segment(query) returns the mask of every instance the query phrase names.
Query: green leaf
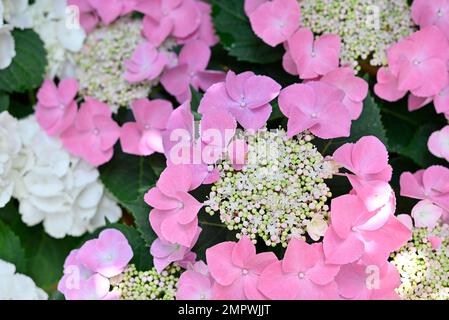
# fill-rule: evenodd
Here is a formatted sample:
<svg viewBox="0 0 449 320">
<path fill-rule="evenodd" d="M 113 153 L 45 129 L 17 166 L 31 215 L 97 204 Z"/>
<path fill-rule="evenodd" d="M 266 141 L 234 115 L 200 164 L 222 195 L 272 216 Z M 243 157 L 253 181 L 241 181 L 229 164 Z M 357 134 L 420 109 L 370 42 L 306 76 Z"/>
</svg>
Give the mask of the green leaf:
<svg viewBox="0 0 449 320">
<path fill-rule="evenodd" d="M 15 49 L 17 53 L 10 66 L 5 69 L 0 71 L 0 91 L 13 92 L 24 92 L 28 90 L 37 88 L 42 82 L 44 78 L 47 63 L 46 52 L 43 42 L 33 30 L 29 29 L 24 30 L 14 29 L 12 33 L 15 41 Z"/>
<path fill-rule="evenodd" d="M 39 287 L 50 293 L 56 290 L 57 284 L 62 275 L 64 261 L 70 251 L 80 246 L 80 239 L 71 237 L 67 237 L 63 239 L 55 239 L 46 234 L 42 226 L 29 227 L 21 221 L 21 217 L 15 205 L 11 202 L 4 208 L 0 209 L 0 217 L 3 221 L 3 223 L 7 224 L 20 240 L 26 259 L 26 272 L 22 272 L 31 277 Z M 17 248 L 16 257 L 22 256 L 21 251 Z M 4 232 L 0 229 L 0 238 Z"/>
<path fill-rule="evenodd" d="M 201 120 L 201 116 L 198 112 L 198 110 L 201 100 L 203 97 L 203 95 L 197 91 L 191 86 L 190 87 L 191 96 L 191 100 L 190 104 L 192 112 L 194 116 L 195 120 Z"/>
<path fill-rule="evenodd" d="M 432 132 L 441 129 L 445 124 L 444 116 L 436 114 L 432 107 L 429 105 L 419 110 L 412 112 L 408 111 L 406 99 L 393 104 L 381 104 L 382 119 L 385 126 L 388 137 L 389 147 L 389 151 L 407 157 L 412 160 L 418 165 L 422 167 L 426 167 L 433 164 L 442 163 L 442 161 L 434 156 L 428 151 L 427 142 Z"/>
<path fill-rule="evenodd" d="M 316 144 L 323 155 L 328 155 L 333 153 L 337 148 L 346 143 L 351 143 L 357 141 L 364 136 L 371 135 L 375 136 L 386 145 L 388 141 L 385 130 L 383 126 L 380 111 L 372 96 L 368 95 L 364 102 L 363 112 L 357 120 L 352 122 L 350 137 L 327 140 L 317 140 Z"/>
<path fill-rule="evenodd" d="M 9 95 L 3 92 L 0 92 L 0 113 L 4 111 L 7 111 L 9 107 L 10 102 Z"/>
<path fill-rule="evenodd" d="M 157 177 L 151 167 L 151 157 L 142 157 L 125 154 L 117 146 L 112 160 L 100 168 L 100 177 L 107 190 L 114 196 L 121 205 L 133 215 L 138 230 L 148 247 L 153 242 L 156 236 L 151 228 L 148 220 L 150 208 L 144 201 L 144 195 L 149 189 L 155 185 Z"/>
<path fill-rule="evenodd" d="M 221 43 L 229 53 L 230 55 L 235 57 L 240 61 L 244 61 L 263 64 L 281 60 L 283 53 L 282 45 L 274 48 L 267 45 L 260 39 L 256 36 L 251 28 L 249 20 L 244 12 L 243 7 L 244 0 L 210 0 L 213 5 L 213 18 L 215 27 Z"/>
<path fill-rule="evenodd" d="M 25 274 L 27 273 L 25 252 L 22 247 L 20 239 L 9 226 L 4 223 L 0 220 L 0 259 L 15 264 L 17 272 Z"/>
</svg>

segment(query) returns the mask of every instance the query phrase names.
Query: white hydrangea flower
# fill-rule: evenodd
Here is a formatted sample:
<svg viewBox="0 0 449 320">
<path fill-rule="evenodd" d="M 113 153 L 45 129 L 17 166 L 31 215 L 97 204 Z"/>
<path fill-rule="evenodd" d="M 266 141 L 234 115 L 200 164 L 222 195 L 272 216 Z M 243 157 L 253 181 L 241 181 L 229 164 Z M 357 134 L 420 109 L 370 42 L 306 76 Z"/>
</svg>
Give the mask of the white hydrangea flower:
<svg viewBox="0 0 449 320">
<path fill-rule="evenodd" d="M 34 282 L 31 278 L 27 276 L 22 274 L 16 273 L 16 269 L 14 265 L 10 263 L 0 259 L 0 300 L 47 300 L 48 296 L 43 290 L 36 286 Z"/>
<path fill-rule="evenodd" d="M 14 40 L 10 32 L 13 27 L 11 25 L 5 24 L 4 19 L 4 6 L 2 1 L 0 1 L 0 70 L 7 68 L 11 63 L 16 54 Z"/>
<path fill-rule="evenodd" d="M 74 236 L 79 236 L 86 232 L 90 232 L 106 224 L 106 219 L 111 222 L 116 222 L 121 216 L 121 210 L 106 192 L 104 186 L 99 180 L 99 173 L 97 169 L 86 162 L 69 154 L 63 147 L 61 141 L 47 135 L 41 130 L 34 117 L 19 121 L 19 131 L 22 141 L 23 147 L 16 162 L 16 175 L 14 195 L 19 201 L 19 209 L 23 222 L 30 226 L 35 225 L 42 222 L 47 233 L 56 238 L 62 238 L 67 235 Z"/>
<path fill-rule="evenodd" d="M 28 9 L 29 7 L 28 0 L 1 0 L 0 7 L 3 3 L 4 10 L 3 14 L 4 20 L 13 26 L 17 28 L 23 29 L 32 27 L 32 18 L 30 13 Z"/>
<path fill-rule="evenodd" d="M 14 187 L 13 171 L 12 169 L 13 163 L 19 152 L 21 147 L 21 142 L 18 133 L 18 121 L 5 111 L 5 112 L 0 113 L 0 208 L 8 203 L 12 195 Z"/>
<path fill-rule="evenodd" d="M 47 52 L 47 56 L 49 64 L 47 72 L 50 77 L 58 76 L 60 78 L 74 76 L 74 61 L 73 54 L 80 51 L 83 45 L 86 35 L 84 31 L 81 27 L 73 27 L 67 22 L 69 18 L 66 16 L 67 0 L 61 0 L 55 1 L 53 0 L 37 0 L 30 6 L 29 10 L 33 23 L 33 29 L 39 34 L 45 45 Z"/>
</svg>

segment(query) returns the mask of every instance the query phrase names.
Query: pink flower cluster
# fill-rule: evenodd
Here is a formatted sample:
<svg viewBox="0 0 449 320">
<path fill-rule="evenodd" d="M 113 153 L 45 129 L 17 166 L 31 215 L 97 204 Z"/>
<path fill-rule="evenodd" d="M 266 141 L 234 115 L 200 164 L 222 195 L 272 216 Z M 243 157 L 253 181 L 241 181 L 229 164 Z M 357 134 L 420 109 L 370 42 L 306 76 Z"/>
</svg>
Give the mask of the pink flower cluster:
<svg viewBox="0 0 449 320">
<path fill-rule="evenodd" d="M 149 1 L 137 0 L 133 9 L 146 15 L 143 20 L 143 34 L 146 40 L 138 46 L 129 60 L 124 62 L 127 70 L 124 76 L 127 81 L 131 83 L 156 80 L 161 75 L 161 82 L 165 89 L 182 103 L 190 99 L 190 87 L 205 90 L 214 83 L 222 81 L 224 77 L 224 72 L 206 70 L 211 56 L 210 46 L 215 45 L 218 40 L 215 35 L 211 19 L 211 5 L 198 0 L 163 0 Z M 169 39 L 184 45 L 177 57 L 163 50 L 157 50 Z"/>
<path fill-rule="evenodd" d="M 374 88 L 377 95 L 390 102 L 399 100 L 408 94 L 408 107 L 410 111 L 419 109 L 432 102 L 437 113 L 442 113 L 449 119 L 449 0 L 435 1 L 414 0 L 412 7 L 412 19 L 421 29 L 388 49 L 387 54 L 389 67 L 381 68 L 377 75 L 377 83 Z M 431 153 L 438 157 L 443 158 L 449 161 L 449 153 L 447 149 L 448 133 L 447 127 L 432 134 L 428 142 L 428 147 Z"/>
<path fill-rule="evenodd" d="M 394 289 L 400 285 L 400 277 L 395 267 L 388 262 L 389 254 L 398 249 L 411 238 L 411 230 L 394 216 L 395 206 L 394 193 L 388 183 L 391 178 L 392 169 L 388 162 L 388 154 L 384 146 L 377 138 L 369 136 L 361 139 L 356 144 L 345 144 L 334 153 L 334 160 L 352 173 L 346 174 L 353 187 L 352 193 L 333 199 L 331 206 L 331 225 L 325 235 L 322 243 L 308 244 L 303 240 L 292 238 L 281 261 L 271 251 L 257 254 L 254 244 L 246 236 L 241 238 L 239 242 L 223 242 L 206 250 L 207 267 L 201 262 L 196 264 L 182 275 L 178 284 L 177 299 L 398 299 Z M 368 281 L 370 276 L 374 277 L 372 283 Z"/>
<path fill-rule="evenodd" d="M 284 69 L 293 75 L 297 75 L 307 82 L 300 84 L 295 84 L 283 90 L 279 100 L 281 111 L 289 118 L 288 127 L 288 135 L 292 136 L 307 129 L 320 138 L 348 137 L 350 133 L 351 121 L 358 119 L 362 112 L 364 100 L 368 93 L 368 84 L 363 79 L 356 77 L 353 70 L 347 67 L 340 67 L 340 55 L 341 41 L 339 36 L 330 34 L 323 35 L 315 39 L 311 30 L 307 28 L 300 28 L 300 8 L 297 0 L 245 0 L 245 11 L 249 18 L 254 32 L 266 43 L 274 47 L 282 42 L 286 50 L 283 60 Z"/>
<path fill-rule="evenodd" d="M 331 223 L 321 243 L 310 245 L 301 240 L 292 238 L 283 260 L 279 261 L 272 252 L 258 253 L 250 240 L 244 237 L 237 243 L 225 242 L 208 249 L 206 253 L 208 269 L 202 264 L 188 265 L 187 270 L 181 277 L 178 290 L 178 299 L 207 298 L 218 299 L 375 299 L 396 297 L 394 290 L 400 282 L 396 269 L 388 263 L 389 254 L 398 249 L 411 238 L 411 230 L 394 216 L 395 208 L 395 195 L 389 184 L 392 172 L 385 146 L 375 137 L 369 136 L 361 139 L 356 143 L 342 145 L 333 155 L 335 162 L 350 172 L 345 174 L 354 189 L 349 194 L 333 199 L 331 206 Z M 161 269 L 173 261 L 191 261 L 191 249 L 197 241 L 199 230 L 197 214 L 203 205 L 189 193 L 203 184 L 212 182 L 218 177 L 213 166 L 220 157 L 212 157 L 210 162 L 199 165 L 173 163 L 173 150 L 180 151 L 190 150 L 191 156 L 206 146 L 220 156 L 233 151 L 232 136 L 213 141 L 204 136 L 211 127 L 221 134 L 227 129 L 234 133 L 237 121 L 245 128 L 255 130 L 263 126 L 271 111 L 269 104 L 280 92 L 280 88 L 273 80 L 248 72 L 237 75 L 229 71 L 225 81 L 214 85 L 207 90 L 199 108 L 202 117 L 199 136 L 194 135 L 193 116 L 188 103 L 184 104 L 174 111 L 168 120 L 166 136 L 172 136 L 177 130 L 181 130 L 180 138 L 184 143 L 163 143 L 169 163 L 154 188 L 150 189 L 145 196 L 145 201 L 151 206 L 150 223 L 159 238 L 152 247 L 155 264 Z M 340 99 L 339 106 L 345 110 L 343 92 L 319 80 L 296 86 L 304 86 L 305 90 L 323 90 L 300 98 L 292 96 L 292 103 L 296 100 L 313 105 L 314 101 L 331 107 L 336 96 Z M 315 135 L 332 129 L 338 114 L 325 123 L 309 127 Z M 372 269 L 376 272 L 377 281 L 371 289 L 365 285 L 367 271 Z M 286 113 L 293 112 L 294 105 L 287 112 L 282 101 L 289 95 L 288 88 L 281 91 L 280 102 Z M 309 129 L 303 125 L 296 133 Z"/>
<path fill-rule="evenodd" d="M 119 138 L 120 132 L 119 127 L 112 118 L 112 112 L 108 106 L 90 97 L 86 97 L 84 102 L 79 109 L 75 99 L 78 89 L 78 84 L 76 80 L 72 79 L 65 79 L 60 82 L 58 88 L 52 80 L 46 80 L 43 84 L 38 93 L 38 101 L 35 112 L 38 123 L 47 134 L 51 136 L 59 136 L 68 151 L 96 166 L 104 163 L 110 160 L 113 154 L 113 146 Z"/>
<path fill-rule="evenodd" d="M 112 112 L 108 105 L 90 97 L 85 97 L 79 109 L 75 99 L 79 85 L 75 79 L 63 79 L 57 87 L 52 80 L 46 80 L 38 92 L 38 101 L 35 112 L 37 121 L 45 132 L 51 136 L 58 136 L 67 150 L 74 155 L 79 157 L 95 166 L 101 165 L 109 161 L 113 155 L 115 143 L 120 139 L 121 145 L 124 152 L 136 155 L 147 156 L 156 152 L 163 153 L 163 135 L 172 112 L 173 108 L 170 102 L 163 100 L 157 100 L 140 99 L 133 102 L 131 107 L 136 121 L 125 123 L 122 128 L 112 119 Z"/>
<path fill-rule="evenodd" d="M 84 243 L 80 249 L 73 250 L 66 259 L 64 266 L 64 274 L 58 285 L 58 290 L 65 295 L 66 300 L 100 300 L 119 299 L 118 293 L 110 290 L 110 279 L 122 273 L 125 269 L 133 256 L 132 250 L 125 236 L 119 231 L 115 229 L 107 229 L 102 231 L 97 239 L 90 240 Z"/>
<path fill-rule="evenodd" d="M 445 167 L 434 165 L 424 170 L 420 170 L 414 173 L 407 172 L 401 173 L 400 182 L 401 196 L 422 200 L 412 209 L 412 215 L 415 221 L 416 227 L 425 227 L 434 228 L 441 217 L 446 223 L 449 222 L 449 169 Z"/>
</svg>

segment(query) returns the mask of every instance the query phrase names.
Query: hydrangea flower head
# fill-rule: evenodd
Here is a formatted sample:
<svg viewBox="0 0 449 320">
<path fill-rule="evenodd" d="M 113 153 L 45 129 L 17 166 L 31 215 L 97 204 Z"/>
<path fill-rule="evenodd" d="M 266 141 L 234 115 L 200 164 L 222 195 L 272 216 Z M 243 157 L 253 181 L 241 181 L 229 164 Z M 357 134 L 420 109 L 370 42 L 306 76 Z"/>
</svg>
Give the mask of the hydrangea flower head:
<svg viewBox="0 0 449 320">
<path fill-rule="evenodd" d="M 14 187 L 13 165 L 17 158 L 21 149 L 21 141 L 20 136 L 18 133 L 18 123 L 16 119 L 11 116 L 8 112 L 5 111 L 0 113 L 0 190 L 0 208 L 6 205 L 9 201 L 13 193 Z"/>
<path fill-rule="evenodd" d="M 340 40 L 339 36 L 328 34 L 323 35 L 314 40 L 314 36 L 311 30 L 306 28 L 301 28 L 294 33 L 288 40 L 288 53 L 291 57 L 297 68 L 297 72 L 301 79 L 314 79 L 338 68 L 340 55 Z"/>
<path fill-rule="evenodd" d="M 420 28 L 424 28 L 431 25 L 436 25 L 446 36 L 449 40 L 449 1 L 445 0 L 428 1 L 422 0 L 414 0 L 412 6 L 412 10 L 411 12 L 413 20 Z"/>
<path fill-rule="evenodd" d="M 399 250 L 392 254 L 392 262 L 398 270 L 401 278 L 401 284 L 396 291 L 402 299 L 415 300 L 445 300 L 449 299 L 449 287 L 448 283 L 449 273 L 449 251 L 447 250 L 449 243 L 449 225 L 444 223 L 439 223 L 435 228 L 414 228 L 413 231 L 412 239 Z M 437 241 L 440 245 L 435 245 Z"/>
<path fill-rule="evenodd" d="M 48 134 L 52 136 L 58 135 L 71 126 L 75 120 L 78 107 L 76 101 L 74 100 L 78 90 L 78 82 L 74 79 L 65 79 L 60 82 L 58 88 L 52 80 L 46 80 L 40 89 L 37 96 L 38 100 L 38 103 L 36 107 L 36 118 L 39 124 L 46 132 Z"/>
<path fill-rule="evenodd" d="M 303 240 L 292 238 L 289 243 L 283 259 L 280 261 L 275 261 L 263 270 L 260 281 L 258 285 L 259 290 L 270 299 L 285 299 L 289 300 L 300 299 L 312 300 L 323 299 L 335 299 L 337 296 L 337 286 L 334 279 L 339 270 L 339 265 L 324 265 L 324 256 L 321 244 L 308 244 Z"/>
<path fill-rule="evenodd" d="M 138 99 L 133 102 L 131 107 L 133 111 L 135 122 L 128 122 L 123 125 L 121 129 L 120 138 L 121 145 L 124 152 L 132 154 L 145 156 L 153 154 L 155 152 L 164 153 L 162 135 L 173 108 L 170 102 L 158 99 L 156 100 Z"/>
<path fill-rule="evenodd" d="M 449 161 L 449 126 L 447 126 L 442 129 L 433 133 L 432 134 L 429 138 L 428 143 L 428 147 L 430 152 L 434 155 L 438 157 L 443 158 Z"/>
<path fill-rule="evenodd" d="M 201 102 L 198 111 L 202 113 L 209 109 L 215 108 L 225 110 L 232 114 L 237 121 L 246 129 L 260 129 L 268 119 L 272 109 L 269 103 L 278 96 L 281 88 L 280 85 L 270 78 L 265 76 L 258 76 L 251 72 L 245 72 L 237 75 L 230 70 L 227 74 L 225 82 L 218 83 L 210 87 L 205 94 Z"/>
<path fill-rule="evenodd" d="M 200 40 L 193 40 L 184 45 L 179 54 L 178 63 L 175 67 L 167 69 L 161 78 L 161 83 L 168 92 L 177 97 L 178 101 L 183 102 L 190 98 L 190 89 L 189 85 L 191 85 L 197 90 L 200 88 L 205 91 L 213 84 L 224 81 L 226 76 L 223 72 L 217 71 L 206 70 L 206 68 L 211 56 L 211 51 L 208 45 L 204 42 Z"/>
<path fill-rule="evenodd" d="M 124 61 L 131 59 L 135 50 L 144 40 L 141 34 L 142 26 L 141 20 L 134 19 L 123 17 L 107 27 L 98 27 L 87 36 L 85 43 L 80 52 L 76 54 L 75 58 L 76 66 L 75 73 L 80 85 L 80 94 L 83 96 L 90 96 L 108 104 L 115 112 L 120 107 L 128 107 L 132 101 L 136 99 L 147 98 L 152 86 L 151 81 L 146 81 L 132 84 L 125 80 L 124 75 L 126 71 L 126 66 Z M 160 55 L 148 52 L 141 57 L 151 57 L 155 58 Z M 148 60 L 137 60 L 140 61 L 153 61 L 153 59 Z M 136 67 L 140 67 L 140 63 Z M 148 67 L 153 66 L 149 64 Z"/>
<path fill-rule="evenodd" d="M 97 239 L 90 240 L 85 243 L 78 253 L 78 258 L 83 262 L 84 266 L 94 272 L 102 275 L 107 278 L 109 278 L 121 273 L 126 267 L 133 256 L 132 250 L 125 236 L 120 232 L 114 229 L 109 229 L 102 231 Z"/>
<path fill-rule="evenodd" d="M 300 24 L 300 11 L 298 2 L 295 0 L 274 0 L 263 3 L 249 13 L 248 13 L 252 28 L 257 35 L 266 43 L 273 47 L 289 39 L 293 33 L 297 30 Z M 245 0 L 245 6 L 250 6 L 250 4 L 247 5 Z"/>
<path fill-rule="evenodd" d="M 109 106 L 90 97 L 86 97 L 76 117 L 74 125 L 65 131 L 61 137 L 65 147 L 73 154 L 82 158 L 95 166 L 105 163 L 111 159 L 113 155 L 113 147 L 119 138 L 120 132 L 120 128 L 112 118 L 112 112 Z"/>
<path fill-rule="evenodd" d="M 156 186 L 148 191 L 145 196 L 145 201 L 154 208 L 150 214 L 150 221 L 154 230 L 159 237 L 171 243 L 177 243 L 186 247 L 191 247 L 194 243 L 197 233 L 198 223 L 197 214 L 202 205 L 192 196 L 188 193 L 192 188 L 192 172 L 190 167 L 182 165 L 177 166 L 168 166 L 161 175 Z"/>
<path fill-rule="evenodd" d="M 146 14 L 146 30 L 145 35 L 148 40 L 157 46 L 167 39 L 171 35 L 177 38 L 184 38 L 195 32 L 200 25 L 201 21 L 201 13 L 194 0 L 158 0 L 154 1 L 139 1 L 136 7 L 136 10 Z"/>
<path fill-rule="evenodd" d="M 288 135 L 291 137 L 305 130 L 310 130 L 310 132 L 319 137 L 326 139 L 340 137 L 346 137 L 350 135 L 351 116 L 343 101 L 345 97 L 345 93 L 333 86 L 321 81 L 313 81 L 305 84 L 294 84 L 282 90 L 279 99 L 279 106 L 282 112 L 288 119 Z"/>
<path fill-rule="evenodd" d="M 367 61 L 374 66 L 381 66 L 386 64 L 385 50 L 392 44 L 413 32 L 413 23 L 410 17 L 410 9 L 406 0 L 370 0 L 348 1 L 318 0 L 300 0 L 303 26 L 312 30 L 315 35 L 332 34 L 340 36 L 342 44 L 341 51 L 341 64 L 358 69 L 360 61 Z"/>
<path fill-rule="evenodd" d="M 256 254 L 256 249 L 254 245 L 248 237 L 244 236 L 237 243 L 231 242 L 224 242 L 207 249 L 206 254 L 208 266 L 211 275 L 215 281 L 215 283 L 212 289 L 214 298 L 219 299 L 229 299 L 234 300 L 251 299 L 264 299 L 264 296 L 258 291 L 257 286 L 258 279 L 265 268 L 277 260 L 276 256 L 271 252 Z"/>
</svg>

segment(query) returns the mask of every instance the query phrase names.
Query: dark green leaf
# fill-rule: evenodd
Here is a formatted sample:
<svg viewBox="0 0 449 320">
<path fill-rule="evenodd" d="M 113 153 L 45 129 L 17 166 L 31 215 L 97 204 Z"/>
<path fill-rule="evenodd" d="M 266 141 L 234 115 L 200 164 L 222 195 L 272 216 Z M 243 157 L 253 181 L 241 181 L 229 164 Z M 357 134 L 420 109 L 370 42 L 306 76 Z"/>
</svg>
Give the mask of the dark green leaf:
<svg viewBox="0 0 449 320">
<path fill-rule="evenodd" d="M 0 92 L 0 113 L 8 110 L 10 101 L 9 97 L 10 96 L 3 92 Z"/>
<path fill-rule="evenodd" d="M 213 5 L 213 18 L 215 27 L 221 43 L 229 53 L 230 55 L 235 57 L 240 61 L 244 61 L 263 64 L 266 63 L 278 61 L 281 59 L 283 52 L 282 45 L 274 48 L 267 45 L 260 39 L 256 36 L 251 28 L 249 20 L 245 14 L 243 8 L 243 0 L 210 0 Z"/>
<path fill-rule="evenodd" d="M 44 78 L 47 63 L 46 52 L 43 42 L 33 30 L 29 29 L 23 30 L 16 29 L 12 32 L 15 42 L 15 49 L 17 53 L 10 66 L 5 69 L 0 71 L 0 90 L 8 92 L 24 92 L 30 89 L 34 89 L 40 86 Z"/>
<path fill-rule="evenodd" d="M 151 157 L 141 157 L 125 154 L 117 146 L 113 159 L 105 165 L 100 168 L 100 176 L 107 190 L 113 194 L 119 203 L 133 215 L 137 227 L 148 247 L 156 237 L 150 226 L 148 218 L 149 216 L 150 207 L 145 203 L 143 198 L 145 193 L 155 184 L 157 177 L 151 167 Z"/>
<path fill-rule="evenodd" d="M 25 250 L 22 247 L 20 239 L 9 226 L 4 223 L 0 220 L 0 259 L 11 263 L 15 265 L 17 272 L 27 274 Z M 1 209 L 0 212 L 1 215 Z"/>
</svg>

